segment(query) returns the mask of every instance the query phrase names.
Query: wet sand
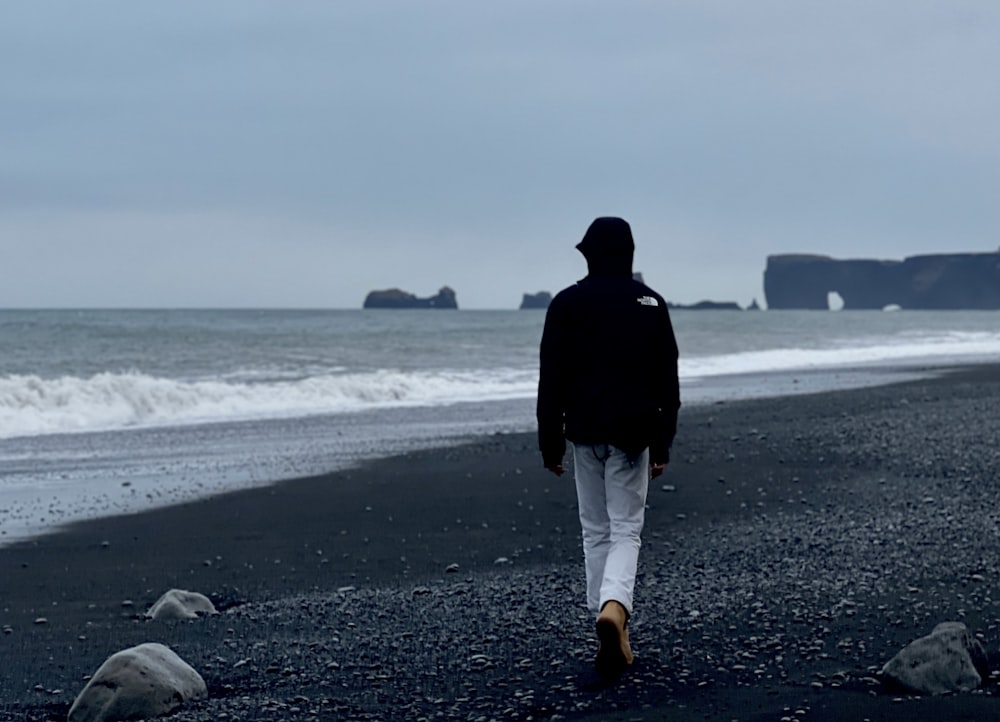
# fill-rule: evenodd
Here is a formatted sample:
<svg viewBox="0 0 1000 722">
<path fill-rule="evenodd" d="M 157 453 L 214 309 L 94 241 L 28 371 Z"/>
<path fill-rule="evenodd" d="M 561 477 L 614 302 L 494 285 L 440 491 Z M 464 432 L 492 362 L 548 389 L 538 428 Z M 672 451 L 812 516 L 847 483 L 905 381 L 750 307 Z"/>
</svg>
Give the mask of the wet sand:
<svg viewBox="0 0 1000 722">
<path fill-rule="evenodd" d="M 155 640 L 173 648 L 205 677 L 211 697 L 184 709 L 170 719 L 289 720 L 547 719 L 806 720 L 989 719 L 1000 715 L 997 679 L 990 678 L 982 691 L 936 698 L 901 697 L 884 691 L 874 674 L 897 650 L 941 621 L 961 620 L 982 637 L 994 669 L 1000 661 L 1000 597 L 997 550 L 1000 453 L 994 412 L 1000 402 L 1000 367 L 989 366 L 892 386 L 684 408 L 668 474 L 652 483 L 632 631 L 637 663 L 617 685 L 603 685 L 593 672 L 594 628 L 583 604 L 582 564 L 572 482 L 542 470 L 532 435 L 496 435 L 464 445 L 374 461 L 352 470 L 253 489 L 141 514 L 83 522 L 59 533 L 0 549 L 0 720 L 62 720 L 85 680 L 113 651 Z M 213 599 L 222 614 L 189 622 L 146 622 L 141 614 L 171 587 L 200 591 Z"/>
</svg>

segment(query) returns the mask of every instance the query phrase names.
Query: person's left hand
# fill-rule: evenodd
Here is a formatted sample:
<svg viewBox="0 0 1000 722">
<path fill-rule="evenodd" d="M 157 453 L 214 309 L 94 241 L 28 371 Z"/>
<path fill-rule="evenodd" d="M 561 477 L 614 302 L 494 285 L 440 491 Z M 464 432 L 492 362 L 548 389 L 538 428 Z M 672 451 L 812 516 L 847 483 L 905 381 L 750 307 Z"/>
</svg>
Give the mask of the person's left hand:
<svg viewBox="0 0 1000 722">
<path fill-rule="evenodd" d="M 655 479 L 662 475 L 664 472 L 667 464 L 650 464 L 650 478 Z"/>
<path fill-rule="evenodd" d="M 564 467 L 562 463 L 552 466 L 546 467 L 548 470 L 557 476 L 561 476 L 566 472 Z"/>
</svg>

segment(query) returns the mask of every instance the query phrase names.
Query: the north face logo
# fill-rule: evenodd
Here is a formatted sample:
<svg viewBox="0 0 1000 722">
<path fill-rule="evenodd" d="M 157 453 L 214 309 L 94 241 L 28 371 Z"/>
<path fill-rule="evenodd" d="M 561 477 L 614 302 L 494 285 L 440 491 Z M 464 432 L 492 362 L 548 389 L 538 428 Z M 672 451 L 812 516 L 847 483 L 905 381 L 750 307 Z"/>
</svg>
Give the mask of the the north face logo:
<svg viewBox="0 0 1000 722">
<path fill-rule="evenodd" d="M 640 304 L 646 306 L 652 306 L 654 307 L 659 305 L 657 299 L 653 297 L 649 296 L 643 296 L 636 299 Z"/>
</svg>

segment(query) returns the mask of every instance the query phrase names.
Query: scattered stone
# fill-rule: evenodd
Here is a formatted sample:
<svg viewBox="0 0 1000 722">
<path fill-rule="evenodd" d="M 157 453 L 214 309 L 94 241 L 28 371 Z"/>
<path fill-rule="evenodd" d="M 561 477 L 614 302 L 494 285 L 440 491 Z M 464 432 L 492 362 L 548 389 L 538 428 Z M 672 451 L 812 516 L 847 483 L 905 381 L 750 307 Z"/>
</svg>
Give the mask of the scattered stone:
<svg viewBox="0 0 1000 722">
<path fill-rule="evenodd" d="M 446 573 L 457 573 L 460 568 L 457 563 L 453 563 L 448 565 L 445 569 Z"/>
<path fill-rule="evenodd" d="M 68 722 L 110 722 L 157 717 L 171 713 L 186 702 L 202 699 L 207 696 L 206 684 L 201 676 L 168 647 L 157 643 L 145 643 L 114 654 L 103 663 L 75 700 L 69 712 Z"/>
<path fill-rule="evenodd" d="M 200 593 L 177 589 L 171 589 L 161 596 L 146 613 L 146 617 L 154 620 L 173 619 L 193 619 L 201 615 L 208 615 L 217 614 L 217 610 L 209 598 Z"/>
<path fill-rule="evenodd" d="M 931 633 L 910 643 L 882 667 L 881 673 L 884 683 L 920 694 L 938 694 L 976 689 L 989 674 L 986 655 L 981 643 L 970 634 L 965 624 L 958 622 L 945 622 L 937 625 Z"/>
</svg>

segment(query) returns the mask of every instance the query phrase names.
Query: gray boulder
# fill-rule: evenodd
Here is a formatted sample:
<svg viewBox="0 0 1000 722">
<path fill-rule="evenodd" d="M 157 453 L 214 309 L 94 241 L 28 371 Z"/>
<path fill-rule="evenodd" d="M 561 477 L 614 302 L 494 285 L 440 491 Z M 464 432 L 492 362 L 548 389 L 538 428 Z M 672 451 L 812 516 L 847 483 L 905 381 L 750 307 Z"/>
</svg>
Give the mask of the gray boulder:
<svg viewBox="0 0 1000 722">
<path fill-rule="evenodd" d="M 168 647 L 157 643 L 146 643 L 115 653 L 104 662 L 77 697 L 69 711 L 68 722 L 112 722 L 151 718 L 169 714 L 186 702 L 205 698 L 207 694 L 206 684 L 201 676 Z"/>
<path fill-rule="evenodd" d="M 887 685 L 918 694 L 939 694 L 977 689 L 988 674 L 987 658 L 981 643 L 970 633 L 965 624 L 958 622 L 945 622 L 937 625 L 931 633 L 912 642 L 885 664 L 881 671 L 882 679 Z"/>
<path fill-rule="evenodd" d="M 200 593 L 177 589 L 171 589 L 165 593 L 150 607 L 145 616 L 154 620 L 171 619 L 193 619 L 204 614 L 217 614 L 217 611 L 209 598 Z"/>
</svg>

